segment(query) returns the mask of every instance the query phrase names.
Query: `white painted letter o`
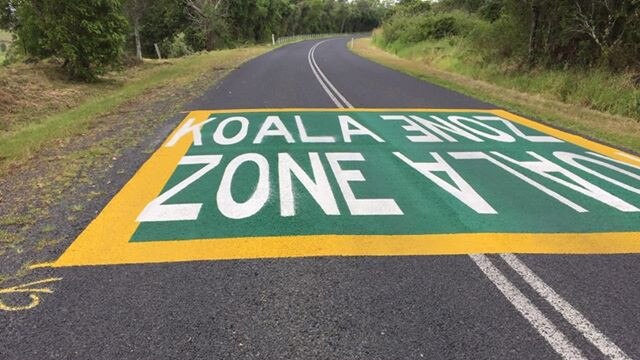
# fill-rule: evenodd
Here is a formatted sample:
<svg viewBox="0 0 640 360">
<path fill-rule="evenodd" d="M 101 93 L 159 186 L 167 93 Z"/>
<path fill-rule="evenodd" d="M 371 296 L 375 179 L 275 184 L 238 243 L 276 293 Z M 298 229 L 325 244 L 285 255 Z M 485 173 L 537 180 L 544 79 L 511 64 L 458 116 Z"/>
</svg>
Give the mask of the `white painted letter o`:
<svg viewBox="0 0 640 360">
<path fill-rule="evenodd" d="M 249 123 L 248 119 L 244 117 L 238 116 L 233 116 L 235 117 L 230 117 L 220 122 L 213 135 L 214 142 L 220 145 L 230 145 L 235 144 L 241 141 L 246 137 L 248 129 Z M 241 127 L 239 131 L 233 136 L 229 138 L 224 135 L 224 130 L 226 126 L 230 123 L 235 121 L 240 122 Z"/>
</svg>

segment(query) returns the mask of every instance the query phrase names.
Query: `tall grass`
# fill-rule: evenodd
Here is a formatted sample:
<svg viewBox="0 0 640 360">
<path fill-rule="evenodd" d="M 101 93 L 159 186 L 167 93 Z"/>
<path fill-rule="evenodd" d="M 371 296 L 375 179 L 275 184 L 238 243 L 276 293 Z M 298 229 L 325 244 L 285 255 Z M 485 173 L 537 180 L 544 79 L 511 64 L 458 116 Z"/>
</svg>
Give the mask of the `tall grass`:
<svg viewBox="0 0 640 360">
<path fill-rule="evenodd" d="M 496 30 L 488 23 L 470 14 L 459 12 L 439 14 L 439 18 L 448 17 L 455 22 L 454 28 L 459 29 L 452 34 L 442 37 L 416 36 L 415 33 L 422 31 L 416 27 L 435 21 L 434 15 L 423 15 L 402 19 L 394 19 L 373 34 L 373 42 L 378 46 L 403 58 L 417 60 L 439 69 L 460 74 L 493 83 L 497 85 L 596 110 L 640 120 L 640 88 L 633 80 L 633 72 L 614 72 L 601 68 L 564 68 L 552 69 L 539 67 L 531 69 L 524 67 L 517 56 L 505 57 L 495 53 L 496 49 L 491 46 L 491 41 L 496 41 L 495 37 L 487 36 Z"/>
<path fill-rule="evenodd" d="M 192 82 L 216 68 L 231 69 L 245 61 L 270 50 L 263 46 L 252 47 L 199 53 L 167 62 L 164 66 L 152 67 L 134 74 L 120 86 L 114 89 L 102 92 L 97 96 L 92 96 L 80 104 L 68 110 L 51 114 L 43 114 L 41 121 L 23 124 L 19 127 L 0 134 L 0 175 L 8 163 L 21 161 L 57 140 L 75 136 L 87 130 L 91 122 L 128 101 L 132 101 L 152 88 L 158 88 L 169 85 L 176 86 L 188 86 Z"/>
<path fill-rule="evenodd" d="M 356 40 L 353 51 L 359 55 L 415 77 L 442 86 L 452 89 L 503 108 L 556 126 L 577 134 L 582 134 L 588 137 L 598 139 L 632 151 L 640 152 L 640 121 L 629 117 L 609 114 L 601 111 L 593 110 L 581 105 L 577 105 L 551 99 L 547 96 L 533 95 L 529 92 L 524 92 L 479 79 L 474 79 L 470 76 L 440 69 L 425 63 L 420 60 L 414 60 L 396 56 L 373 44 L 369 38 Z"/>
</svg>

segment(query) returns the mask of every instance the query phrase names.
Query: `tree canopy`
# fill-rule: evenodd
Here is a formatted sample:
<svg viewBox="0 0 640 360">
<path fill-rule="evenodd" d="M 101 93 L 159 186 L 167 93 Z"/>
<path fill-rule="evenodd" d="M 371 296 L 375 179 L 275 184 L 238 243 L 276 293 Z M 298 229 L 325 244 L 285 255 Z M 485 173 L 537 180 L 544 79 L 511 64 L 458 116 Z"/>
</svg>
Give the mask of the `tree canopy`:
<svg viewBox="0 0 640 360">
<path fill-rule="evenodd" d="M 208 0 L 136 0 L 149 2 L 148 13 L 142 20 L 143 47 L 146 53 L 151 53 L 153 44 L 171 39 L 181 33 L 185 33 L 186 44 L 196 51 L 205 49 L 210 50 L 248 42 L 264 42 L 269 40 L 273 33 L 276 37 L 299 34 L 369 31 L 380 25 L 386 6 L 378 0 Z M 162 34 L 162 39 L 158 38 L 158 34 Z M 169 13 L 173 16 L 162 16 Z"/>
<path fill-rule="evenodd" d="M 43 57 L 54 56 L 63 60 L 63 67 L 72 79 L 90 81 L 121 57 L 127 24 L 122 14 L 121 2 L 117 0 L 87 0 L 70 2 L 65 0 L 15 0 L 2 0 L 5 12 L 0 25 L 17 35 L 19 45 L 26 54 L 32 57 Z"/>
<path fill-rule="evenodd" d="M 389 5 L 379 0 L 136 0 L 0 0 L 0 28 L 12 31 L 17 37 L 17 47 L 29 57 L 38 58 L 53 56 L 63 60 L 65 69 L 73 79 L 91 80 L 110 67 L 118 64 L 125 52 L 141 56 L 155 56 L 155 44 L 159 45 L 162 53 L 169 56 L 181 56 L 194 51 L 211 50 L 236 46 L 240 44 L 267 42 L 273 33 L 276 37 L 298 34 L 370 31 L 379 25 Z"/>
<path fill-rule="evenodd" d="M 636 67 L 640 65 L 640 0 L 442 0 L 438 5 L 441 10 L 460 9 L 477 15 L 490 23 L 490 35 L 495 43 L 496 55 L 503 55 L 525 59 L 529 66 L 539 65 L 548 66 L 583 66 L 600 65 L 613 68 Z"/>
</svg>

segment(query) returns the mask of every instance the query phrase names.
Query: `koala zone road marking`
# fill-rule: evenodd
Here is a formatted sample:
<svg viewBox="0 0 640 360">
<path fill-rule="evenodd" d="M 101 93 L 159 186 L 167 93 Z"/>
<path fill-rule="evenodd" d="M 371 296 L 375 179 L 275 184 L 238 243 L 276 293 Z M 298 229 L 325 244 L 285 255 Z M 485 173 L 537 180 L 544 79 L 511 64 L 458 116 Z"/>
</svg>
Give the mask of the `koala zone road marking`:
<svg viewBox="0 0 640 360">
<path fill-rule="evenodd" d="M 192 111 L 152 156 L 56 262 L 53 266 L 66 266 L 231 259 L 321 256 L 364 256 L 496 253 L 640 253 L 640 159 L 623 152 L 500 110 L 410 109 L 259 109 L 255 110 Z"/>
</svg>

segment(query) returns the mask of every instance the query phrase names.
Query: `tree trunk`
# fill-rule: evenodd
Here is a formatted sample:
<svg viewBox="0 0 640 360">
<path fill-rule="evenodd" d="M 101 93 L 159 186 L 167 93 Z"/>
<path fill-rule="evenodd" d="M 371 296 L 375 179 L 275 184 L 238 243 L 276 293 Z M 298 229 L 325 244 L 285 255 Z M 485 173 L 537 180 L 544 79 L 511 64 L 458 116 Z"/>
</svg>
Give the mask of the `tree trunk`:
<svg viewBox="0 0 640 360">
<path fill-rule="evenodd" d="M 136 57 L 140 60 L 144 59 L 142 57 L 141 41 L 139 31 L 139 21 L 138 16 L 134 16 L 133 23 L 134 21 L 134 34 L 136 50 Z"/>
<path fill-rule="evenodd" d="M 536 51 L 537 37 L 539 21 L 540 11 L 538 3 L 534 0 L 531 4 L 531 9 L 532 13 L 530 31 L 527 62 L 530 69 L 536 64 Z"/>
</svg>

